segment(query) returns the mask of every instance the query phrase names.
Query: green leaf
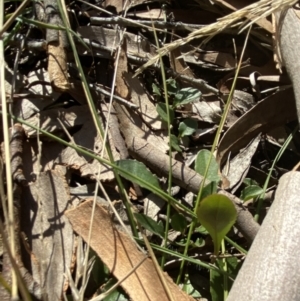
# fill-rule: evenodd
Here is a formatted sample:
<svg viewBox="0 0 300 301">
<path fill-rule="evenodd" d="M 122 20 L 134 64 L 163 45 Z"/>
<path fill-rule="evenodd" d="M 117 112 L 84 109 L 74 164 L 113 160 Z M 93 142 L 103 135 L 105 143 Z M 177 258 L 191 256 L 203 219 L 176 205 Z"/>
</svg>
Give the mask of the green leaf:
<svg viewBox="0 0 300 301">
<path fill-rule="evenodd" d="M 242 190 L 240 198 L 245 201 L 249 200 L 250 199 L 254 198 L 260 195 L 264 192 L 264 189 L 256 185 L 252 185 L 248 186 Z"/>
<path fill-rule="evenodd" d="M 199 248 L 205 246 L 205 241 L 202 237 L 198 237 L 194 243 L 194 246 Z"/>
<path fill-rule="evenodd" d="M 197 157 L 195 161 L 195 169 L 200 175 L 204 176 L 208 165 L 211 154 L 211 152 L 207 150 L 203 149 L 198 152 Z M 212 155 L 211 161 L 206 175 L 206 179 L 210 181 L 214 181 L 219 182 L 220 178 L 218 174 L 218 164 L 214 156 Z"/>
<path fill-rule="evenodd" d="M 211 269 L 210 272 L 210 290 L 212 298 L 212 300 L 218 301 L 223 300 L 224 292 L 224 277 L 227 277 L 228 285 L 228 287 L 229 291 L 233 283 L 232 279 L 234 279 L 240 269 L 241 265 L 242 267 L 242 261 L 238 261 L 236 257 L 228 257 L 230 258 L 226 258 L 227 270 L 227 274 L 229 275 L 223 275 L 218 272 L 215 270 Z M 225 272 L 223 268 L 224 264 L 223 265 L 222 259 L 217 259 L 215 263 L 215 265 Z M 230 277 L 227 276 L 230 275 Z"/>
<path fill-rule="evenodd" d="M 168 122 L 167 108 L 165 103 L 158 103 L 156 107 L 156 110 L 159 115 L 162 119 L 163 121 Z M 173 122 L 175 117 L 174 110 L 170 107 L 169 106 L 170 123 L 172 123 Z"/>
<path fill-rule="evenodd" d="M 217 182 L 213 181 L 211 182 L 204 187 L 202 191 L 201 198 L 202 199 L 206 198 L 208 196 L 217 192 Z"/>
<path fill-rule="evenodd" d="M 173 149 L 179 152 L 182 152 L 182 150 L 179 145 L 179 141 L 177 137 L 176 136 L 172 134 L 170 137 L 170 142 L 172 149 Z"/>
<path fill-rule="evenodd" d="M 179 130 L 179 135 L 180 137 L 189 136 L 193 134 L 198 127 L 198 123 L 195 119 L 189 118 L 187 119 L 186 119 L 181 122 L 180 122 L 178 130 Z"/>
<path fill-rule="evenodd" d="M 159 87 L 154 83 L 152 83 L 152 91 L 154 95 L 161 96 L 161 93 Z"/>
<path fill-rule="evenodd" d="M 186 88 L 184 88 L 180 90 L 176 93 L 174 102 L 174 106 L 179 106 L 181 105 L 190 103 L 197 99 L 199 99 L 201 96 L 201 92 L 197 89 L 190 87 Z"/>
<path fill-rule="evenodd" d="M 122 301 L 128 301 L 129 299 L 129 298 L 123 290 L 121 286 L 119 286 L 114 290 L 107 296 L 102 300 L 107 301 L 117 301 L 115 300 Z M 102 289 L 104 292 L 110 289 L 111 287 L 117 283 L 117 281 L 115 278 L 111 278 L 105 285 Z"/>
<path fill-rule="evenodd" d="M 254 180 L 250 178 L 245 178 L 243 181 L 243 182 L 246 186 L 255 185 L 259 186 L 259 184 Z"/>
<path fill-rule="evenodd" d="M 195 232 L 200 233 L 204 235 L 207 235 L 208 233 L 208 232 L 204 226 L 202 225 L 198 226 L 200 227 L 195 228 Z"/>
<path fill-rule="evenodd" d="M 197 216 L 199 221 L 207 230 L 211 236 L 213 240 L 214 244 L 214 252 L 216 256 L 219 251 L 222 239 L 223 239 L 233 225 L 236 219 L 237 215 L 236 209 L 228 197 L 218 194 L 214 194 L 207 197 L 201 201 L 199 207 L 197 211 Z"/>
<path fill-rule="evenodd" d="M 210 270 L 210 286 L 211 300 L 214 301 L 224 301 L 224 282 L 223 278 L 227 276 L 225 276 L 219 273 L 214 270 Z M 222 271 L 223 269 L 223 263 L 221 259 L 217 259 L 215 263 L 216 267 L 217 265 Z"/>
<path fill-rule="evenodd" d="M 201 298 L 201 294 L 194 288 L 189 279 L 185 282 L 185 283 L 183 287 L 183 291 L 187 292 L 186 293 L 194 298 Z"/>
<path fill-rule="evenodd" d="M 178 92 L 179 88 L 177 83 L 175 79 L 170 78 L 166 80 L 167 86 L 167 90 L 169 95 L 174 95 Z"/>
<path fill-rule="evenodd" d="M 97 286 L 100 286 L 108 281 L 111 275 L 111 274 L 109 270 L 106 265 L 102 262 L 95 252 L 91 249 L 90 250 L 89 258 L 92 258 L 90 257 L 95 256 L 95 262 L 92 269 L 91 274 Z"/>
<path fill-rule="evenodd" d="M 175 213 L 171 218 L 171 224 L 174 230 L 178 231 L 182 233 L 184 232 L 188 224 L 186 219 L 183 215 L 179 213 Z"/>
<path fill-rule="evenodd" d="M 134 215 L 137 221 L 147 230 L 161 237 L 164 237 L 164 229 L 162 225 L 163 224 L 158 224 L 158 223 L 148 216 L 144 215 L 145 214 L 134 213 Z"/>
<path fill-rule="evenodd" d="M 142 187 L 147 188 L 148 185 L 145 185 L 143 182 L 139 181 L 140 178 L 149 184 L 154 186 L 158 188 L 160 188 L 159 183 L 157 177 L 150 172 L 144 164 L 135 160 L 125 159 L 127 160 L 122 160 L 116 161 L 116 165 L 118 166 L 127 172 L 126 174 L 124 173 L 120 170 L 118 172 L 121 176 L 130 181 L 136 183 Z M 132 175 L 138 178 L 138 180 L 137 179 L 132 177 Z"/>
</svg>

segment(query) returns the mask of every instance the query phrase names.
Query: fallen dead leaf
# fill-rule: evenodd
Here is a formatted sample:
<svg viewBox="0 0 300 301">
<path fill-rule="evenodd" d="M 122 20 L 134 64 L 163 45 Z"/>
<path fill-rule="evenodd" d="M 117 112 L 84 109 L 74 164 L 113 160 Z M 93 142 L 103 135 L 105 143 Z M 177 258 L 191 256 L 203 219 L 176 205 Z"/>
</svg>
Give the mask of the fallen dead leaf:
<svg viewBox="0 0 300 301">
<path fill-rule="evenodd" d="M 229 152 L 234 153 L 245 146 L 249 141 L 261 132 L 266 132 L 289 121 L 293 120 L 297 118 L 293 90 L 291 88 L 275 93 L 261 101 L 235 122 L 227 131 L 220 142 L 217 152 L 217 159 L 220 164 L 224 163 L 224 161 L 229 153 Z"/>
<path fill-rule="evenodd" d="M 106 265 L 114 276 L 119 280 L 123 279 L 136 265 L 145 260 L 128 278 L 121 283 L 122 288 L 124 289 L 133 301 L 162 301 L 169 300 L 153 263 L 149 258 L 144 259 L 146 255 L 139 251 L 133 241 L 125 234 L 116 230 L 107 211 L 103 209 L 100 205 L 96 205 L 92 230 L 90 245 L 100 258 Z M 68 210 L 65 214 L 69 219 L 75 231 L 87 242 L 88 240 L 93 201 L 89 199 L 75 209 Z M 165 272 L 164 276 L 174 299 L 180 301 L 191 301 L 195 300 L 179 289 L 179 288 Z"/>
</svg>

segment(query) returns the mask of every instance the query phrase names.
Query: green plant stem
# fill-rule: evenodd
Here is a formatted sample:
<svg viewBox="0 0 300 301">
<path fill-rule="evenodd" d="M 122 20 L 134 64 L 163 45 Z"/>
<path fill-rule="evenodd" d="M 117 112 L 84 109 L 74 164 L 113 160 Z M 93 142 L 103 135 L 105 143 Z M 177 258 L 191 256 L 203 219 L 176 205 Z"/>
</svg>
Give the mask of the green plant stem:
<svg viewBox="0 0 300 301">
<path fill-rule="evenodd" d="M 234 247 L 240 252 L 241 252 L 241 253 L 246 255 L 248 252 L 237 244 L 232 240 L 226 236 L 225 237 L 224 239 L 230 244 Z"/>
<path fill-rule="evenodd" d="M 218 129 L 212 146 L 211 153 L 204 175 L 203 181 L 201 182 L 195 205 L 194 212 L 195 216 L 197 211 L 202 197 L 202 193 L 207 175 L 209 169 L 213 154 L 219 141 L 221 134 L 223 128 L 229 111 L 231 102 L 236 84 L 237 79 L 241 66 L 244 53 L 247 43 L 251 28 L 250 26 L 247 34 L 246 39 L 237 68 L 231 89 L 230 93 L 227 100 Z M 184 251 L 184 255 L 186 255 L 188 250 L 189 243 L 197 221 L 194 220 L 191 224 L 188 234 L 187 241 Z M 184 267 L 184 259 L 180 266 L 179 272 L 176 283 L 179 284 L 181 279 Z"/>
<path fill-rule="evenodd" d="M 20 30 L 22 23 L 22 21 L 18 21 L 17 23 L 8 35 L 9 36 L 7 36 L 3 39 L 4 43 L 4 46 L 6 46 L 13 36 Z"/>
<path fill-rule="evenodd" d="M 227 298 L 229 289 L 228 288 L 228 277 L 225 275 L 223 275 L 223 293 L 224 295 L 223 300 L 225 301 Z M 227 262 L 226 258 L 223 258 L 222 260 L 223 264 L 222 268 L 225 273 L 229 272 L 228 271 Z M 224 238 L 221 243 L 221 247 L 222 253 L 223 254 L 225 255 L 226 251 L 225 247 Z"/>
<path fill-rule="evenodd" d="M 172 181 L 172 157 L 171 136 L 171 130 L 170 115 L 169 102 L 167 85 L 166 78 L 163 61 L 162 57 L 160 57 L 160 63 L 162 79 L 163 83 L 164 93 L 165 102 L 166 106 L 167 120 L 168 133 L 169 141 L 169 162 L 168 183 L 168 194 L 171 195 Z M 165 228 L 164 245 L 166 247 L 168 239 L 169 225 L 171 211 L 171 207 L 169 202 L 167 205 L 167 215 Z M 153 31 L 157 47 L 158 48 L 159 48 L 159 44 L 155 28 L 153 27 Z M 163 269 L 165 263 L 166 257 L 164 253 L 161 260 L 161 268 Z"/>
<path fill-rule="evenodd" d="M 292 140 L 293 137 L 299 128 L 299 126 L 296 126 L 296 128 L 294 130 L 288 137 L 280 149 L 275 158 L 273 162 L 265 182 L 263 188 L 263 193 L 256 199 L 258 200 L 257 204 L 256 213 L 254 217 L 255 221 L 258 221 L 260 216 L 260 213 L 265 196 L 265 193 L 268 187 L 272 172 L 273 171 L 276 164 L 280 159 L 286 149 Z"/>
<path fill-rule="evenodd" d="M 3 33 L 6 32 L 11 25 L 17 17 L 26 7 L 31 0 L 24 0 L 16 10 L 9 18 L 3 26 L 3 16 L 2 19 L 0 33 L 0 38 L 2 38 Z M 3 14 L 4 10 L 4 6 L 2 4 L 1 10 L 1 14 Z"/>
</svg>

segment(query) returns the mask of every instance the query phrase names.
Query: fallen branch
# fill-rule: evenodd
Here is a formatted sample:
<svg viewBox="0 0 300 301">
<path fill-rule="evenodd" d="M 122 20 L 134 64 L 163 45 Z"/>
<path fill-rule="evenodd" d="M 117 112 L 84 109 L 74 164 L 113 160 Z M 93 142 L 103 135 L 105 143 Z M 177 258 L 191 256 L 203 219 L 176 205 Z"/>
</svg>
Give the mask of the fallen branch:
<svg viewBox="0 0 300 301">
<path fill-rule="evenodd" d="M 138 127 L 132 122 L 126 122 L 130 115 L 129 111 L 126 114 L 126 108 L 119 108 L 116 105 L 116 109 L 120 123 L 120 128 L 124 136 L 130 155 L 136 159 L 144 163 L 160 176 L 167 176 L 169 171 L 169 156 L 159 150 L 153 145 L 149 143 L 144 139 L 133 134 L 137 132 L 135 128 Z M 183 188 L 196 194 L 198 193 L 200 185 L 203 180 L 203 177 L 193 170 L 177 160 L 173 159 L 172 162 L 172 170 L 173 182 Z M 259 225 L 255 222 L 251 213 L 244 208 L 241 201 L 233 195 L 225 191 L 221 190 L 219 192 L 229 197 L 237 209 L 238 217 L 236 222 L 236 226 L 239 230 L 249 242 L 252 242 L 259 229 Z"/>
</svg>

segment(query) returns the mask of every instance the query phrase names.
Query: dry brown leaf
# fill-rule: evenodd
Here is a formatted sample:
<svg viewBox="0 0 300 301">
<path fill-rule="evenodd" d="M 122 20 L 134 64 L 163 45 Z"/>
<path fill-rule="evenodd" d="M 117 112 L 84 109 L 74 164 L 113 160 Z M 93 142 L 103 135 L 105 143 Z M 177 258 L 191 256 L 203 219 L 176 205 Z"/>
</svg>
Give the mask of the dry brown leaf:
<svg viewBox="0 0 300 301">
<path fill-rule="evenodd" d="M 75 126 L 79 126 L 87 122 L 91 117 L 89 109 L 87 105 L 81 106 L 73 106 L 67 109 L 62 108 L 58 110 L 57 108 L 43 111 L 33 116 L 26 121 L 34 126 L 42 129 L 51 133 L 56 132 L 63 131 L 61 124 L 62 123 L 65 127 L 67 129 L 73 128 Z M 24 125 L 24 128 L 27 133 L 28 137 L 36 137 L 37 131 L 31 127 Z M 57 120 L 60 119 L 61 123 Z"/>
<path fill-rule="evenodd" d="M 157 1 L 142 0 L 138 0 L 127 2 L 128 1 L 112 0 L 106 0 L 101 4 L 104 8 L 113 7 L 115 8 L 117 13 L 119 14 L 121 12 L 125 9 L 124 4 L 127 4 L 127 9 L 128 8 L 129 5 L 131 7 L 131 8 L 141 4 L 146 3 L 156 2 Z"/>
<path fill-rule="evenodd" d="M 139 137 L 150 143 L 162 152 L 166 152 L 169 148 L 169 147 L 164 136 L 160 137 L 157 133 L 154 133 L 145 125 L 138 113 L 127 110 L 125 107 L 115 103 L 115 107 L 120 125 L 120 129 L 123 135 L 128 148 L 129 148 L 133 138 L 135 137 Z"/>
<path fill-rule="evenodd" d="M 93 41 L 95 41 L 106 47 L 111 51 L 115 50 L 119 43 L 120 42 L 115 30 L 97 26 L 85 26 L 78 28 L 78 32 L 83 38 L 87 38 Z M 155 48 L 147 39 L 137 35 L 131 33 L 125 32 L 124 37 L 127 41 L 127 48 L 128 54 L 134 55 L 138 57 L 147 58 L 151 57 L 155 52 Z"/>
<path fill-rule="evenodd" d="M 125 234 L 116 230 L 107 211 L 103 209 L 100 205 L 96 205 L 91 237 L 90 244 L 91 247 L 118 280 L 122 279 L 138 264 L 145 259 L 145 255 L 141 253 L 131 239 Z M 162 301 L 169 300 L 153 263 L 148 257 L 121 285 L 133 301 Z M 75 209 L 68 210 L 65 214 L 69 219 L 73 227 L 74 231 L 78 233 L 87 243 L 88 239 L 93 200 L 88 200 Z M 166 273 L 163 273 L 174 299 L 180 301 L 189 301 L 195 300 L 179 289 L 179 288 Z"/>
<path fill-rule="evenodd" d="M 99 167 L 101 164 L 101 170 L 99 178 L 100 180 L 107 181 L 114 179 L 114 174 L 111 168 L 107 166 L 102 164 L 98 161 L 89 157 L 79 154 L 71 147 L 65 148 L 57 159 L 56 162 L 60 164 L 65 164 L 71 168 L 78 169 L 83 177 L 88 177 L 95 178 L 99 171 Z M 97 155 L 101 154 L 103 145 L 101 137 L 97 133 L 93 120 L 89 119 L 89 120 L 85 122 L 83 126 L 73 137 L 75 143 L 80 146 L 92 151 Z M 111 147 L 114 159 L 116 161 L 120 159 L 120 155 L 116 150 L 112 142 L 113 142 L 110 133 L 109 135 L 110 147 Z M 109 159 L 105 152 L 104 158 L 108 160 Z"/>
<path fill-rule="evenodd" d="M 297 118 L 293 91 L 291 88 L 286 90 L 280 91 L 264 99 L 235 122 L 227 131 L 220 142 L 217 153 L 217 160 L 222 164 L 227 157 L 229 152 L 234 153 L 246 145 L 253 138 L 261 132 L 266 132 L 289 121 L 293 120 Z"/>
<path fill-rule="evenodd" d="M 131 99 L 132 103 L 133 103 L 139 107 L 138 110 L 142 119 L 150 128 L 154 130 L 158 130 L 165 129 L 166 126 L 161 120 L 155 106 L 151 100 L 151 96 L 149 95 L 138 77 L 133 78 L 133 73 L 128 73 L 124 74 L 125 81 L 130 88 L 131 92 Z"/>
<path fill-rule="evenodd" d="M 226 189 L 230 188 L 231 193 L 235 194 L 235 191 L 239 188 L 247 174 L 250 167 L 252 158 L 256 151 L 259 143 L 260 141 L 261 135 L 259 135 L 254 139 L 242 150 L 231 160 L 230 159 L 229 168 L 229 173 L 225 175 L 228 180 L 229 180 L 230 184 Z M 224 166 L 223 173 L 226 168 Z"/>
<path fill-rule="evenodd" d="M 28 246 L 37 262 L 24 260 L 24 264 L 28 263 L 34 279 L 39 283 L 44 294 L 44 299 L 55 301 L 61 300 L 63 291 L 66 281 L 64 274 L 71 265 L 71 261 L 73 250 L 73 230 L 68 220 L 64 215 L 64 211 L 68 208 L 70 197 L 67 184 L 63 176 L 53 170 L 46 172 L 42 172 L 34 183 L 30 184 L 28 188 L 23 190 L 23 203 L 27 205 L 22 207 L 21 229 L 26 234 Z"/>
<path fill-rule="evenodd" d="M 181 51 L 177 48 L 177 49 L 172 50 L 169 55 L 170 63 L 171 68 L 176 72 L 180 74 L 181 74 L 194 78 L 194 75 L 192 71 L 188 66 L 185 61 L 181 56 L 182 55 Z"/>
</svg>

